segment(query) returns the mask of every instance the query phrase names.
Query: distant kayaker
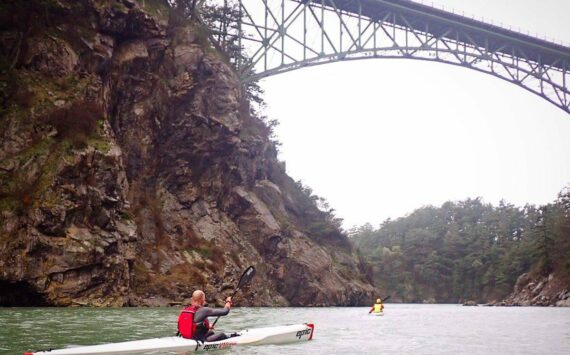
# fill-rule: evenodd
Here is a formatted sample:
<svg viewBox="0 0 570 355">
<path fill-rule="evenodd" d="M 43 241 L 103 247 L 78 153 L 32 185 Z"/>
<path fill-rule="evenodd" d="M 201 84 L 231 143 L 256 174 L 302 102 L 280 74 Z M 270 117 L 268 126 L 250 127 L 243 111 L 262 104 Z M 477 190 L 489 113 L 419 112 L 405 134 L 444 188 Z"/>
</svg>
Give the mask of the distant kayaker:
<svg viewBox="0 0 570 355">
<path fill-rule="evenodd" d="M 224 316 L 229 313 L 232 305 L 231 297 L 227 297 L 224 308 L 220 309 L 213 309 L 208 307 L 204 307 L 206 300 L 205 293 L 199 289 L 193 292 L 190 306 L 183 309 L 179 316 L 178 323 L 178 330 L 180 335 L 185 338 L 210 342 L 223 340 L 229 337 L 227 335 L 221 332 L 217 333 L 211 328 L 207 318 L 210 317 Z"/>
<path fill-rule="evenodd" d="M 372 307 L 369 312 L 369 314 L 374 312 L 375 313 L 380 313 L 383 311 L 384 307 L 381 297 L 376 300 L 376 302 Z"/>
</svg>

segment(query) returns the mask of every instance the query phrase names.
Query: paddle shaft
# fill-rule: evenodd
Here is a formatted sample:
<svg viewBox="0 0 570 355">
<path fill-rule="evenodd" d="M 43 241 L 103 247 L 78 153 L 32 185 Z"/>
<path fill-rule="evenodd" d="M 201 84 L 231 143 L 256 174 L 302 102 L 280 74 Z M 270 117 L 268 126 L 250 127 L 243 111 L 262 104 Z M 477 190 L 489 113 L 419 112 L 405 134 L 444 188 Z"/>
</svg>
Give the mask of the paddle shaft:
<svg viewBox="0 0 570 355">
<path fill-rule="evenodd" d="M 251 280 L 255 274 L 255 270 L 251 265 L 242 275 L 240 279 L 236 288 L 230 297 L 233 299 L 239 289 L 246 284 L 248 284 Z M 221 316 L 218 316 L 211 326 L 211 328 L 213 328 Z"/>
<path fill-rule="evenodd" d="M 219 320 L 221 316 L 218 316 L 211 326 L 211 328 L 213 328 L 217 322 Z M 233 299 L 233 298 L 237 292 L 237 290 L 240 288 L 236 289 L 230 297 Z"/>
</svg>

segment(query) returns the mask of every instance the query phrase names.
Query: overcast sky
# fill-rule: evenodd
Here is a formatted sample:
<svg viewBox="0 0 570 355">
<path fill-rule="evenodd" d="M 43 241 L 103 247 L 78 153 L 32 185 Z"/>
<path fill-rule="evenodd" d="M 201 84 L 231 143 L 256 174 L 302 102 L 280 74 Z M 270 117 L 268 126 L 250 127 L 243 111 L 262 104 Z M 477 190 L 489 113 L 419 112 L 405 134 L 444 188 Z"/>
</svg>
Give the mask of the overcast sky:
<svg viewBox="0 0 570 355">
<path fill-rule="evenodd" d="M 424 205 L 441 205 L 444 201 L 479 197 L 496 205 L 502 198 L 517 205 L 550 203 L 561 189 L 570 183 L 570 116 L 559 108 L 515 85 L 486 74 L 450 65 L 409 60 L 376 59 L 330 64 L 307 68 L 267 78 L 261 81 L 267 104 L 266 115 L 279 120 L 278 139 L 282 142 L 280 159 L 286 160 L 288 174 L 312 187 L 315 193 L 326 198 L 344 220 L 345 228 L 370 222 L 377 227 L 384 219 L 401 217 Z M 570 43 L 570 0 L 433 0 L 434 4 L 501 23 Z"/>
</svg>

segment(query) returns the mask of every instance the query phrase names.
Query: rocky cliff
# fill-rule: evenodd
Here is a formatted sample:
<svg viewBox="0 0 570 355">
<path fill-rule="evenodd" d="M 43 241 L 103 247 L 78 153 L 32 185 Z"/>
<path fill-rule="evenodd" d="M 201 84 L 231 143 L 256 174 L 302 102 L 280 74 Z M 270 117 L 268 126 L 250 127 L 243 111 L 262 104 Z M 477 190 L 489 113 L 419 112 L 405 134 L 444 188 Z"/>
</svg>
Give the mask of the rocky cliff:
<svg viewBox="0 0 570 355">
<path fill-rule="evenodd" d="M 163 0 L 10 0 L 0 3 L 0 305 L 91 305 L 98 306 L 159 305 L 185 300 L 195 288 L 204 288 L 211 301 L 222 299 L 223 294 L 231 291 L 245 266 L 256 265 L 258 272 L 254 282 L 237 301 L 243 305 L 352 305 L 368 303 L 374 290 L 363 276 L 361 264 L 347 240 L 285 172 L 264 123 L 252 115 L 237 77 L 220 54 L 209 46 L 204 30 L 195 24 L 173 20 Z"/>
<path fill-rule="evenodd" d="M 569 281 L 564 279 L 568 277 L 562 277 L 558 274 L 553 272 L 546 276 L 533 276 L 529 273 L 522 274 L 518 279 L 512 294 L 502 301 L 494 304 L 500 306 L 549 306 L 570 307 L 570 289 L 568 289 Z"/>
</svg>

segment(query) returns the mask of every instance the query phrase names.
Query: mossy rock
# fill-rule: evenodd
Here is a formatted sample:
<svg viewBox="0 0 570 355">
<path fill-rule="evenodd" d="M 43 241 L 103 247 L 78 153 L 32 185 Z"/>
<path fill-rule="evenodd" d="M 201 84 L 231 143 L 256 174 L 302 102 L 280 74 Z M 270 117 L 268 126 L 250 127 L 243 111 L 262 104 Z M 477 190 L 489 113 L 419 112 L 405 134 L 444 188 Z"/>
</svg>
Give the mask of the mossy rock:
<svg viewBox="0 0 570 355">
<path fill-rule="evenodd" d="M 156 17 L 160 20 L 168 20 L 170 10 L 168 6 L 164 0 L 138 0 L 144 10 L 149 14 Z"/>
</svg>

